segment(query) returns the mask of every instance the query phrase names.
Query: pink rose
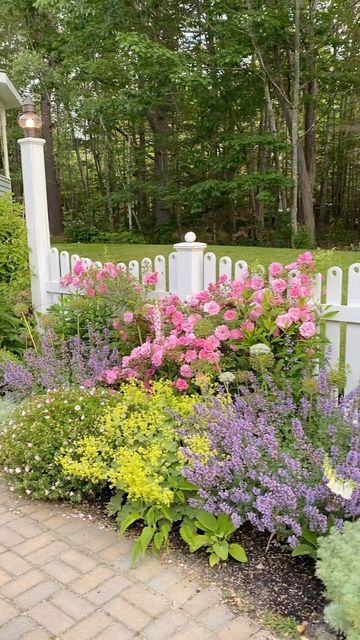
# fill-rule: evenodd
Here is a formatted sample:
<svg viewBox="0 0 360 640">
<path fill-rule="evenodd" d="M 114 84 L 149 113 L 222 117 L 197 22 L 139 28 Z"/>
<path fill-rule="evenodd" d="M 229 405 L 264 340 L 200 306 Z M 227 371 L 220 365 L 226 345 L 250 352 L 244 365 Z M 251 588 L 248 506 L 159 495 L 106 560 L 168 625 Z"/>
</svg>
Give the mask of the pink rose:
<svg viewBox="0 0 360 640">
<path fill-rule="evenodd" d="M 157 272 L 149 272 L 151 273 L 146 273 L 144 277 L 144 283 L 147 285 L 153 285 L 157 284 L 158 280 L 158 276 Z"/>
<path fill-rule="evenodd" d="M 196 296 L 197 300 L 200 302 L 208 302 L 210 298 L 210 296 L 209 292 L 205 290 L 206 291 L 199 292 Z"/>
<path fill-rule="evenodd" d="M 236 280 L 231 283 L 231 293 L 233 297 L 239 297 L 243 292 L 245 287 L 243 282 L 238 280 Z"/>
<path fill-rule="evenodd" d="M 301 315 L 301 311 L 299 308 L 295 307 L 291 307 L 288 311 L 287 313 L 292 322 L 296 322 L 299 321 Z"/>
<path fill-rule="evenodd" d="M 152 355 L 151 360 L 152 364 L 156 367 L 157 367 L 161 366 L 163 359 L 163 352 L 160 350 L 159 350 Z"/>
<path fill-rule="evenodd" d="M 184 316 L 182 312 L 178 311 L 177 311 L 172 315 L 171 320 L 174 326 L 181 326 L 184 319 Z"/>
<path fill-rule="evenodd" d="M 225 321 L 231 321 L 236 319 L 237 315 L 236 311 L 231 309 L 225 311 L 224 316 L 223 315 Z"/>
<path fill-rule="evenodd" d="M 178 378 L 174 383 L 174 385 L 178 391 L 185 391 L 189 386 L 185 379 Z"/>
<path fill-rule="evenodd" d="M 83 264 L 81 260 L 77 260 L 73 267 L 73 273 L 78 276 L 81 276 L 85 271 L 84 265 Z"/>
<path fill-rule="evenodd" d="M 236 339 L 234 340 L 242 339 L 243 337 L 243 332 L 238 328 L 231 330 L 230 335 L 231 339 Z"/>
<path fill-rule="evenodd" d="M 212 300 L 204 304 L 204 310 L 207 314 L 212 315 L 217 315 L 220 311 L 220 306 L 216 301 Z"/>
<path fill-rule="evenodd" d="M 250 285 L 254 290 L 259 290 L 263 288 L 264 286 L 264 279 L 259 276 L 253 276 L 255 277 L 251 278 Z"/>
<path fill-rule="evenodd" d="M 194 350 L 187 350 L 184 355 L 184 359 L 186 363 L 190 363 L 196 360 L 197 358 L 197 352 Z"/>
<path fill-rule="evenodd" d="M 93 288 L 89 286 L 85 288 L 85 294 L 89 297 L 95 297 L 95 292 L 94 288 Z"/>
<path fill-rule="evenodd" d="M 219 278 L 218 280 L 218 284 L 220 285 L 225 283 L 226 281 L 227 283 L 228 277 L 226 274 L 222 274 Z"/>
<path fill-rule="evenodd" d="M 288 314 L 286 313 L 287 314 L 282 314 L 277 317 L 276 320 L 276 324 L 279 328 L 284 329 L 289 327 L 292 323 L 292 321 Z"/>
<path fill-rule="evenodd" d="M 255 327 L 254 323 L 248 320 L 241 324 L 241 329 L 244 331 L 251 332 L 253 331 Z"/>
<path fill-rule="evenodd" d="M 216 336 L 212 335 L 205 339 L 204 344 L 203 342 L 204 348 L 205 348 L 211 351 L 219 347 L 220 343 Z"/>
<path fill-rule="evenodd" d="M 180 368 L 180 374 L 185 378 L 189 378 L 193 377 L 194 374 L 192 369 L 191 368 L 188 364 L 183 364 Z"/>
<path fill-rule="evenodd" d="M 105 370 L 103 374 L 104 379 L 108 384 L 112 384 L 117 380 L 120 375 L 120 371 L 119 367 L 116 366 L 111 369 Z"/>
<path fill-rule="evenodd" d="M 126 325 L 132 322 L 134 317 L 134 314 L 130 311 L 125 311 L 123 315 L 123 319 Z"/>
<path fill-rule="evenodd" d="M 226 340 L 230 338 L 230 333 L 229 328 L 225 325 L 220 325 L 215 329 L 214 333 L 217 338 L 222 341 Z"/>
<path fill-rule="evenodd" d="M 315 323 L 311 321 L 307 321 L 300 325 L 299 330 L 300 334 L 305 338 L 309 338 L 313 337 L 316 333 L 317 329 Z"/>
<path fill-rule="evenodd" d="M 314 261 L 312 253 L 309 251 L 307 251 L 302 254 L 298 256 L 297 261 L 299 265 L 308 265 L 308 266 L 312 265 Z"/>
<path fill-rule="evenodd" d="M 114 319 L 112 325 L 115 330 L 120 330 L 121 326 L 120 320 L 118 319 Z"/>
<path fill-rule="evenodd" d="M 276 293 L 283 293 L 287 288 L 287 281 L 281 278 L 277 278 L 279 279 L 274 279 L 271 283 L 271 289 Z"/>
<path fill-rule="evenodd" d="M 269 272 L 270 276 L 274 277 L 278 277 L 282 273 L 284 268 L 282 264 L 278 262 L 274 262 L 270 264 L 269 268 Z"/>
</svg>

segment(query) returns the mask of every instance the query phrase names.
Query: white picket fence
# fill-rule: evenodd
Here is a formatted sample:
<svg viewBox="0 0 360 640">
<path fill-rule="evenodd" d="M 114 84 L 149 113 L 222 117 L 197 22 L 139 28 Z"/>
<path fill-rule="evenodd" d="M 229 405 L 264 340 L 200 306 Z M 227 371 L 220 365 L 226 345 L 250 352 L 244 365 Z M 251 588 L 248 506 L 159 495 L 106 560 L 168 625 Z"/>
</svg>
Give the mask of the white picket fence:
<svg viewBox="0 0 360 640">
<path fill-rule="evenodd" d="M 166 258 L 160 254 L 153 260 L 145 257 L 141 261 L 131 260 L 128 264 L 118 263 L 120 267 L 128 270 L 136 280 L 143 281 L 146 273 L 156 271 L 159 276 L 155 289 L 160 296 L 169 293 L 176 293 L 182 298 L 206 288 L 211 283 L 215 283 L 219 276 L 224 274 L 231 279 L 240 279 L 249 268 L 245 260 L 239 260 L 234 263 L 228 255 L 218 259 L 213 252 L 205 252 L 206 244 L 195 242 L 194 234 L 188 233 L 186 242 L 174 245 L 175 250 Z M 335 265 L 328 270 L 325 284 L 320 273 L 316 275 L 313 292 L 314 300 L 328 310 L 337 313 L 325 321 L 325 332 L 329 342 L 329 362 L 332 367 L 337 367 L 341 359 L 341 346 L 345 343 L 345 352 L 342 358 L 345 362 L 347 375 L 347 391 L 353 391 L 360 383 L 360 263 L 354 263 L 349 267 L 347 291 L 343 291 L 343 270 Z M 50 280 L 46 282 L 46 290 L 52 297 L 53 302 L 58 301 L 60 296 L 73 291 L 61 287 L 59 279 L 72 271 L 75 263 L 81 259 L 85 266 L 95 265 L 101 268 L 102 262 L 93 262 L 76 254 L 71 255 L 66 251 L 59 252 L 56 248 L 51 248 L 49 256 Z M 342 334 L 346 332 L 343 343 Z M 346 329 L 341 328 L 345 323 Z"/>
</svg>

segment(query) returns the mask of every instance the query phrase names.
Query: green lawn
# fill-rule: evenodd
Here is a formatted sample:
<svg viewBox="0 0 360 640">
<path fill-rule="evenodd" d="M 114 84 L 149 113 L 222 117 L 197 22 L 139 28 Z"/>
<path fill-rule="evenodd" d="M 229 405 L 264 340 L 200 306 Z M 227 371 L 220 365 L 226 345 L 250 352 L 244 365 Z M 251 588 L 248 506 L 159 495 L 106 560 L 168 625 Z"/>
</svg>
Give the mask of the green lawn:
<svg viewBox="0 0 360 640">
<path fill-rule="evenodd" d="M 60 250 L 67 250 L 72 254 L 77 254 L 95 260 L 103 261 L 126 262 L 132 259 L 140 260 L 145 257 L 153 258 L 157 255 L 168 256 L 173 249 L 172 245 L 145 245 L 113 244 L 80 244 L 71 244 L 57 245 Z M 274 261 L 278 261 L 288 265 L 302 251 L 300 250 L 260 247 L 230 246 L 213 246 L 209 245 L 206 251 L 213 251 L 218 257 L 229 256 L 235 261 L 243 258 L 250 264 L 256 262 L 267 266 Z M 360 252 L 340 251 L 335 251 L 330 260 L 323 263 L 321 270 L 325 271 L 329 266 L 341 266 L 345 272 L 345 278 L 349 265 L 360 260 Z"/>
</svg>

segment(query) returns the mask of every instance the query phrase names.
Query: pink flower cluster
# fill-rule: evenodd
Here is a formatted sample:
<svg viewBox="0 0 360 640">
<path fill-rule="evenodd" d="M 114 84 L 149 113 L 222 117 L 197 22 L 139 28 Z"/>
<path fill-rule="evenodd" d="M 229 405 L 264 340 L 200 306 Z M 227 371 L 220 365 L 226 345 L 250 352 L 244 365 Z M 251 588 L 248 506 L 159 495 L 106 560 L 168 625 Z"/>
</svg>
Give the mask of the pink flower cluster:
<svg viewBox="0 0 360 640">
<path fill-rule="evenodd" d="M 312 285 L 312 275 L 315 270 L 312 254 L 307 252 L 298 257 L 296 262 L 285 267 L 276 261 L 269 266 L 269 282 L 259 275 L 245 275 L 242 280 L 230 281 L 223 275 L 216 284 L 209 285 L 208 289 L 190 297 L 184 304 L 175 295 L 170 295 L 152 304 L 147 304 L 143 312 L 143 320 L 147 322 L 148 331 L 143 343 L 135 347 L 123 359 L 121 368 L 109 374 L 112 381 L 115 375 L 120 379 L 136 377 L 148 381 L 157 375 L 165 375 L 174 380 L 174 384 L 179 391 L 187 390 L 192 381 L 204 373 L 220 373 L 222 358 L 233 358 L 236 369 L 238 357 L 248 357 L 250 346 L 259 343 L 267 343 L 276 358 L 288 347 L 289 338 L 306 354 L 312 347 L 311 339 L 317 340 L 317 328 L 316 317 L 311 299 Z M 122 324 L 129 326 L 139 318 L 131 312 L 124 312 Z M 295 277 L 288 277 L 291 270 L 296 270 Z"/>
<path fill-rule="evenodd" d="M 103 295 L 107 292 L 107 287 L 106 283 L 107 279 L 115 279 L 122 275 L 124 276 L 124 271 L 118 266 L 110 262 L 106 263 L 100 268 L 95 267 L 94 265 L 87 267 L 81 259 L 74 264 L 72 272 L 61 278 L 60 283 L 62 287 L 72 286 L 75 290 L 83 292 L 87 297 L 95 297 L 96 294 Z"/>
</svg>

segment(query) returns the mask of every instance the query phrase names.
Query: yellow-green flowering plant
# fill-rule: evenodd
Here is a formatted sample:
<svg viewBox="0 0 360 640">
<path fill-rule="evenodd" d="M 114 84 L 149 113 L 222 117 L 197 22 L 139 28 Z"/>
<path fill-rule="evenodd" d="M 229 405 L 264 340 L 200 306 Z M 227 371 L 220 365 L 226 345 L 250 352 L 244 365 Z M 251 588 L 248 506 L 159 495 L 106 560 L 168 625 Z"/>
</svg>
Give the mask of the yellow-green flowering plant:
<svg viewBox="0 0 360 640">
<path fill-rule="evenodd" d="M 179 395 L 170 381 L 159 380 L 154 382 L 148 387 L 134 381 L 124 384 L 119 393 L 116 406 L 111 408 L 99 423 L 97 433 L 90 434 L 78 440 L 70 450 L 64 448 L 60 460 L 65 473 L 76 478 L 81 478 L 94 483 L 107 482 L 116 492 L 109 505 L 110 513 L 116 514 L 121 534 L 136 520 L 144 521 L 145 526 L 133 549 L 134 563 L 145 551 L 151 542 L 154 552 L 166 545 L 173 523 L 182 520 L 184 515 L 190 516 L 191 511 L 186 498 L 195 489 L 181 475 L 183 460 L 179 451 L 180 441 L 176 416 L 185 417 L 190 414 L 195 403 L 200 401 L 200 395 Z"/>
</svg>

